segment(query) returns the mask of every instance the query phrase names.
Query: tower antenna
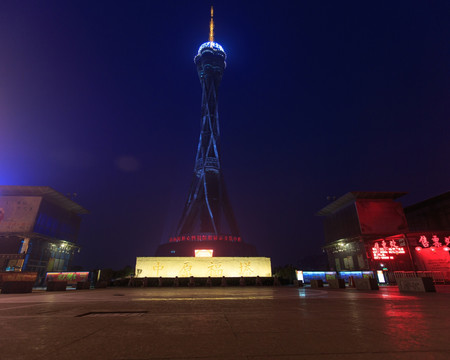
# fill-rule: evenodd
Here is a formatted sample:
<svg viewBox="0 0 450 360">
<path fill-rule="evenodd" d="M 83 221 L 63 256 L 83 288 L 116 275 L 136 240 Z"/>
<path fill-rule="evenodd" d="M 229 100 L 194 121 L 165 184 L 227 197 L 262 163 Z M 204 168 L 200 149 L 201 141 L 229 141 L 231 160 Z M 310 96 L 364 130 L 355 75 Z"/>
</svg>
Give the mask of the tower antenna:
<svg viewBox="0 0 450 360">
<path fill-rule="evenodd" d="M 214 24 L 213 15 L 214 11 L 213 10 L 213 6 L 211 6 L 211 14 L 210 27 L 209 40 L 210 42 L 214 42 Z"/>
</svg>

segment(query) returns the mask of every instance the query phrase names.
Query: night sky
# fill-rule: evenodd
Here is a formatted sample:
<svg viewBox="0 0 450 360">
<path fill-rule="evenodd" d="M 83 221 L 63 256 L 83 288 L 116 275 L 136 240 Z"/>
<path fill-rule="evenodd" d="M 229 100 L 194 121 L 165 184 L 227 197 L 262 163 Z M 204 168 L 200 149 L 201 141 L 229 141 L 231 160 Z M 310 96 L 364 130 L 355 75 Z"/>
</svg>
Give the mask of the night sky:
<svg viewBox="0 0 450 360">
<path fill-rule="evenodd" d="M 270 256 L 275 265 L 296 264 L 307 255 L 320 254 L 324 239 L 321 219 L 313 215 L 327 204 L 327 196 L 340 196 L 350 191 L 405 191 L 410 194 L 400 199 L 405 206 L 449 190 L 450 171 L 449 78 L 450 3 L 446 1 L 244 1 L 214 1 L 217 40 L 227 52 L 227 65 L 220 90 L 219 107 L 222 142 L 222 169 L 243 240 L 255 245 L 262 256 Z M 200 127 L 201 90 L 193 59 L 200 45 L 208 39 L 210 1 L 88 1 L 0 1 L 0 185 L 48 185 L 63 193 L 78 193 L 76 201 L 92 212 L 83 218 L 79 240 L 82 250 L 74 262 L 87 268 L 135 266 L 135 256 L 153 256 L 157 246 L 173 235 L 189 190 Z"/>
</svg>

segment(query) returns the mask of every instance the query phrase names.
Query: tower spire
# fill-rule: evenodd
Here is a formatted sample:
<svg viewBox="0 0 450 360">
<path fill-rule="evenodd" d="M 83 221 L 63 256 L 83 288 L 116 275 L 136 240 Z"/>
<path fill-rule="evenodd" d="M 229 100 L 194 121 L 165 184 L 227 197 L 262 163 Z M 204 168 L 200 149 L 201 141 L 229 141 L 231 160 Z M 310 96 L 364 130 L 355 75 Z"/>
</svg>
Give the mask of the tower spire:
<svg viewBox="0 0 450 360">
<path fill-rule="evenodd" d="M 211 12 L 210 27 L 209 40 L 210 42 L 214 42 L 214 28 L 213 11 L 213 6 L 211 6 Z"/>
</svg>

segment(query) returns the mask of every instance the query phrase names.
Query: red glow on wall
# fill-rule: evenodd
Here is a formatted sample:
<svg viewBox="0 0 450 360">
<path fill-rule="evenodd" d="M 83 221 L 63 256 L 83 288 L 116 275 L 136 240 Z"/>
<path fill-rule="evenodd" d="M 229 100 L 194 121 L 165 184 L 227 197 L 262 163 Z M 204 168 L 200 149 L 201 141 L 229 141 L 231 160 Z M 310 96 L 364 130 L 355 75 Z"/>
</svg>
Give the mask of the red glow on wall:
<svg viewBox="0 0 450 360">
<path fill-rule="evenodd" d="M 435 271 L 450 272 L 450 255 L 448 251 L 450 250 L 449 246 L 443 246 L 438 248 L 432 247 L 426 248 L 422 248 L 420 252 L 416 252 L 417 261 L 421 262 L 423 267 L 429 271 Z M 447 247 L 449 250 L 445 250 Z"/>
</svg>

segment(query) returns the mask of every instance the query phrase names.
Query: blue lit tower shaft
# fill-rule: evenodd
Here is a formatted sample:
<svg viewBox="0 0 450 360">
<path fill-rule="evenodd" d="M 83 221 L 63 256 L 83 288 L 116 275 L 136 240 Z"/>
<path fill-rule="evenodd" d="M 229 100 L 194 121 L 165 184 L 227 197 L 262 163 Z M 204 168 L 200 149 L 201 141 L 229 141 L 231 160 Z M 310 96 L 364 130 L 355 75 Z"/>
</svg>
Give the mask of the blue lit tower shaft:
<svg viewBox="0 0 450 360">
<path fill-rule="evenodd" d="M 229 201 L 223 179 L 220 160 L 220 135 L 218 109 L 218 90 L 226 64 L 225 60 L 226 56 L 221 46 L 214 42 L 207 42 L 200 47 L 198 54 L 194 59 L 202 89 L 202 106 L 201 129 L 195 163 L 193 180 L 180 222 L 177 229 L 177 236 L 188 236 L 194 234 L 210 234 L 219 235 L 224 234 L 238 236 L 239 232 Z"/>
</svg>

